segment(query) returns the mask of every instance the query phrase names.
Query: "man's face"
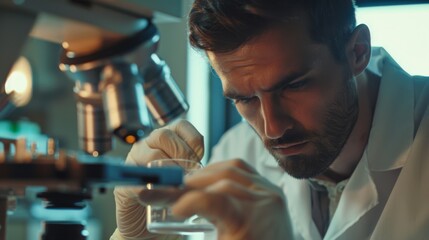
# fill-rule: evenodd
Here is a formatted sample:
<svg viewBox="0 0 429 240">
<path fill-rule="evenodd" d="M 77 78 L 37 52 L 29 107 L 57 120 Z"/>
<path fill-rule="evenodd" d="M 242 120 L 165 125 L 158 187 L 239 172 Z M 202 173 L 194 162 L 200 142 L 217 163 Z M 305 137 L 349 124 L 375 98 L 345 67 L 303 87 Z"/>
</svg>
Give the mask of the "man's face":
<svg viewBox="0 0 429 240">
<path fill-rule="evenodd" d="M 286 172 L 297 178 L 305 178 L 314 177 L 324 172 L 331 164 L 339 154 L 353 127 L 356 120 L 358 111 L 356 89 L 354 79 L 346 63 L 341 63 L 336 60 L 326 45 L 312 41 L 305 29 L 297 25 L 282 30 L 274 29 L 264 33 L 234 52 L 224 53 L 207 52 L 210 62 L 222 81 L 223 90 L 226 97 L 232 99 L 241 115 L 245 118 L 261 138 L 267 148 Z"/>
</svg>

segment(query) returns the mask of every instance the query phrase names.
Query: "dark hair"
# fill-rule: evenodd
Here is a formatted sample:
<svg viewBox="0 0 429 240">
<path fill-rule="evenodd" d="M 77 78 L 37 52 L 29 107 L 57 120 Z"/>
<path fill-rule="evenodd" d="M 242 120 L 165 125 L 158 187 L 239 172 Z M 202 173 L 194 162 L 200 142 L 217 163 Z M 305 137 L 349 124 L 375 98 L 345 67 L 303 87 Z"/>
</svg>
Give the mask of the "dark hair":
<svg viewBox="0 0 429 240">
<path fill-rule="evenodd" d="M 192 46 L 199 49 L 221 53 L 233 51 L 273 26 L 278 25 L 285 21 L 292 20 L 297 17 L 297 13 L 303 12 L 309 18 L 309 31 L 311 38 L 317 42 L 325 44 L 330 48 L 334 56 L 339 60 L 344 59 L 345 55 L 345 45 L 356 25 L 354 0 L 195 0 L 189 15 L 189 38 Z"/>
</svg>

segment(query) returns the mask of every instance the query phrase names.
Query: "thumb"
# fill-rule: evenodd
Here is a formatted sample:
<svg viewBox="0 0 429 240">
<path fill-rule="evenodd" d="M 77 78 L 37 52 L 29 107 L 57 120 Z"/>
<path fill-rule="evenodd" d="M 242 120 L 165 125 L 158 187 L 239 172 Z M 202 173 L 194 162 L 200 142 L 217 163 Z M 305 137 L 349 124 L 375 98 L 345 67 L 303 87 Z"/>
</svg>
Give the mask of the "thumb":
<svg viewBox="0 0 429 240">
<path fill-rule="evenodd" d="M 198 131 L 191 123 L 187 121 L 182 119 L 172 124 L 167 127 L 168 128 L 174 132 L 191 148 L 199 159 L 203 158 L 204 152 L 204 138 Z"/>
<path fill-rule="evenodd" d="M 203 137 L 188 121 L 182 120 L 166 127 L 154 130 L 151 134 L 146 140 L 146 142 L 149 148 L 162 150 L 170 158 L 183 158 L 197 161 L 201 160 L 204 153 L 204 142 Z"/>
</svg>

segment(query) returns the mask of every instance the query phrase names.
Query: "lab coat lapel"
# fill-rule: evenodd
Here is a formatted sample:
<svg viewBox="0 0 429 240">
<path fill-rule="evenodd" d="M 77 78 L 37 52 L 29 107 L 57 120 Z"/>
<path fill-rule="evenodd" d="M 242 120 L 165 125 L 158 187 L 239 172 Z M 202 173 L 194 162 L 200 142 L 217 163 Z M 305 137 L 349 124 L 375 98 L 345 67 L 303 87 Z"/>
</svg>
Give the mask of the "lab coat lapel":
<svg viewBox="0 0 429 240">
<path fill-rule="evenodd" d="M 429 132 L 429 108 L 422 121 L 419 132 L 416 136 L 414 143 L 411 149 L 410 157 L 406 164 L 403 168 L 400 175 L 387 203 L 383 213 L 371 239 L 428 239 L 429 229 L 429 224 L 428 220 L 429 212 L 429 207 L 428 203 L 429 195 L 427 184 L 429 181 L 429 176 L 428 172 L 429 166 L 429 150 L 428 146 L 429 140 L 429 135 L 426 133 Z"/>
<path fill-rule="evenodd" d="M 301 237 L 298 239 L 303 239 L 320 240 L 321 238 L 316 226 L 312 220 L 311 209 L 311 201 L 310 190 L 307 180 L 302 180 L 296 179 L 284 173 L 281 186 L 286 196 L 288 207 L 289 212 L 292 223 L 293 228 L 295 232 L 294 235 Z"/>
<path fill-rule="evenodd" d="M 369 171 L 368 166 L 368 160 L 365 152 L 356 169 L 345 188 L 343 192 L 336 211 L 332 219 L 324 239 L 336 239 L 344 233 L 347 229 L 358 221 L 365 214 L 378 204 L 378 196 L 376 188 Z"/>
<path fill-rule="evenodd" d="M 382 80 L 380 84 L 380 90 L 373 119 L 373 126 L 369 137 L 368 146 L 368 162 L 370 170 L 375 171 L 383 171 L 395 169 L 403 166 L 408 156 L 414 133 L 414 94 L 413 83 L 410 79 L 410 76 L 405 73 L 383 49 L 379 49 L 384 60 L 378 65 L 382 65 Z"/>
<path fill-rule="evenodd" d="M 407 74 L 397 65 L 384 49 L 376 49 L 381 57 L 374 59 L 373 65 L 381 69 L 382 78 L 371 130 L 366 151 L 364 153 L 356 169 L 344 190 L 338 206 L 324 239 L 338 239 L 349 228 L 354 225 L 379 203 L 379 199 L 377 188 L 383 188 L 383 185 L 377 186 L 371 176 L 371 171 L 387 171 L 396 169 L 402 167 L 407 159 L 409 153 L 409 149 L 413 139 L 414 124 L 413 115 L 414 103 L 413 86 Z M 369 229 L 363 227 L 360 231 L 370 231 Z M 365 235 L 370 236 L 370 232 L 366 234 L 362 232 L 363 237 Z"/>
<path fill-rule="evenodd" d="M 274 175 L 281 173 L 280 181 L 276 184 L 281 188 L 282 188 L 285 195 L 289 213 L 295 237 L 294 240 L 320 240 L 322 239 L 312 219 L 311 210 L 311 199 L 308 181 L 294 178 L 281 170 L 274 158 L 266 151 L 267 156 L 262 155 L 260 159 L 264 159 L 264 165 L 265 169 L 269 169 L 270 175 Z M 266 176 L 270 179 L 271 176 Z M 279 179 L 276 176 L 275 179 Z"/>
<path fill-rule="evenodd" d="M 322 239 L 311 215 L 311 204 L 310 187 L 307 181 L 294 178 L 286 173 L 282 170 L 280 170 L 282 175 L 278 186 L 283 189 L 285 195 L 289 213 L 291 220 L 295 238 L 293 240 L 305 240 L 309 239 L 314 240 L 320 240 Z M 264 166 L 267 169 L 271 169 L 269 172 L 276 175 L 279 170 L 279 166 L 271 154 L 270 156 L 263 156 L 262 159 L 265 159 Z"/>
</svg>

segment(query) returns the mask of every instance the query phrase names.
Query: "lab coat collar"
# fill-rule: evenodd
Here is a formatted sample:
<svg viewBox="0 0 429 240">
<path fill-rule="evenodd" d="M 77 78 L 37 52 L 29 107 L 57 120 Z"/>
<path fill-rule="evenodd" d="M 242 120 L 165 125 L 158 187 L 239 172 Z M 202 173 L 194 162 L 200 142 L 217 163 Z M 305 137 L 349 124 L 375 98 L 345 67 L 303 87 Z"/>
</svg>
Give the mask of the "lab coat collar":
<svg viewBox="0 0 429 240">
<path fill-rule="evenodd" d="M 325 236 L 324 239 L 336 239 L 340 236 L 350 227 L 369 211 L 378 204 L 378 195 L 377 190 L 368 168 L 368 162 L 367 151 L 365 151 L 360 161 L 352 175 L 342 194 L 335 213 L 331 221 Z"/>
<path fill-rule="evenodd" d="M 414 135 L 414 94 L 413 83 L 410 79 L 410 76 L 404 71 L 400 67 L 383 48 L 374 48 L 371 61 L 368 68 L 375 73 L 381 73 L 381 79 L 378 97 L 367 147 L 369 169 L 373 171 L 384 171 L 396 169 L 402 167 L 407 159 Z"/>
<path fill-rule="evenodd" d="M 382 76 L 371 130 L 367 146 L 358 165 L 357 166 L 344 190 L 336 211 L 331 221 L 330 225 L 324 239 L 337 239 L 349 228 L 358 222 L 359 220 L 379 203 L 377 188 L 371 176 L 371 171 L 387 171 L 396 169 L 402 167 L 407 159 L 412 142 L 414 133 L 414 100 L 413 85 L 409 75 L 405 73 L 384 49 L 380 48 L 375 48 L 373 52 L 372 60 L 369 66 L 370 70 Z"/>
<path fill-rule="evenodd" d="M 414 133 L 414 100 L 413 85 L 409 75 L 405 73 L 384 49 L 380 48 L 375 48 L 373 52 L 372 60 L 369 66 L 370 70 L 382 76 L 371 130 L 367 146 L 358 165 L 357 166 L 344 190 L 336 211 L 331 221 L 330 225 L 324 239 L 337 239 L 349 228 L 358 222 L 359 220 L 379 203 L 377 188 L 371 176 L 371 171 L 387 171 L 397 169 L 403 166 L 407 159 L 412 142 Z"/>
<path fill-rule="evenodd" d="M 336 211 L 331 221 L 325 236 L 323 239 L 335 239 L 342 235 L 348 228 L 354 224 L 369 211 L 378 204 L 378 194 L 374 183 L 371 177 L 370 171 L 368 167 L 368 160 L 366 150 L 344 190 Z M 285 173 L 282 178 L 280 185 L 285 193 L 288 205 L 288 209 L 294 230 L 294 235 L 302 237 L 298 239 L 311 239 L 313 240 L 322 239 L 312 218 L 311 209 L 311 204 L 310 187 L 308 181 L 296 179 Z"/>
</svg>

